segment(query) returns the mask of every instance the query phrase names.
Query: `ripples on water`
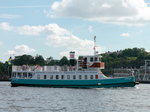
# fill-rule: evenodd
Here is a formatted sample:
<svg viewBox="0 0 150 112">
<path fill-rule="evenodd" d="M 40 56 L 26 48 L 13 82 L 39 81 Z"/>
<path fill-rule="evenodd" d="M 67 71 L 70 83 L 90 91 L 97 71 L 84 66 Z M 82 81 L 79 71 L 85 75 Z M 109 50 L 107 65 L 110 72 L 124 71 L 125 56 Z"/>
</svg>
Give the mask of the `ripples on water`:
<svg viewBox="0 0 150 112">
<path fill-rule="evenodd" d="M 149 112 L 150 110 L 150 96 L 149 92 L 150 88 L 150 84 L 141 84 L 135 87 L 131 88 L 120 88 L 98 89 L 77 89 L 57 88 L 53 88 L 31 87 L 10 87 L 10 83 L 8 82 L 0 82 L 0 112 Z"/>
</svg>

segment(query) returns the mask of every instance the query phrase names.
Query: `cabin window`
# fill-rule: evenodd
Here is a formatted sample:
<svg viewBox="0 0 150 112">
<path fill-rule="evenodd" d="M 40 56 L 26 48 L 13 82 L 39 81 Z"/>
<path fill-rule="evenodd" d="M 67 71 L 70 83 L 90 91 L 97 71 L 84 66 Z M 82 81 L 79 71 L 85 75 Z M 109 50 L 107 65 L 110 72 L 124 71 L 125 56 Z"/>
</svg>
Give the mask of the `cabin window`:
<svg viewBox="0 0 150 112">
<path fill-rule="evenodd" d="M 14 77 L 16 77 L 16 73 L 15 71 Z"/>
<path fill-rule="evenodd" d="M 90 79 L 93 79 L 93 75 L 92 76 L 91 74 Z"/>
<path fill-rule="evenodd" d="M 50 75 L 50 79 L 53 79 L 53 75 Z"/>
<path fill-rule="evenodd" d="M 97 56 L 96 58 L 95 56 L 95 62 L 99 61 L 98 60 Z"/>
<path fill-rule="evenodd" d="M 37 75 L 37 79 L 40 79 L 40 75 Z"/>
<path fill-rule="evenodd" d="M 95 75 L 95 79 L 98 79 L 98 75 Z"/>
<path fill-rule="evenodd" d="M 23 78 L 27 78 L 27 73 L 23 73 Z"/>
<path fill-rule="evenodd" d="M 93 62 L 93 57 L 91 57 L 90 60 L 90 62 Z"/>
<path fill-rule="evenodd" d="M 87 58 L 84 58 L 84 62 L 87 62 Z"/>
<path fill-rule="evenodd" d="M 87 79 L 87 75 L 85 75 L 85 79 Z"/>
<path fill-rule="evenodd" d="M 18 73 L 17 77 L 21 78 L 21 73 Z"/>
<path fill-rule="evenodd" d="M 82 77 L 83 76 L 79 75 L 79 79 L 82 79 Z"/>
<path fill-rule="evenodd" d="M 44 75 L 44 79 L 48 78 L 46 77 L 48 76 Z"/>
<path fill-rule="evenodd" d="M 67 75 L 67 79 L 70 79 L 70 75 Z"/>
<path fill-rule="evenodd" d="M 14 77 L 14 73 L 13 72 L 12 77 Z"/>
<path fill-rule="evenodd" d="M 29 73 L 28 76 L 30 78 L 32 78 L 32 73 Z"/>
<path fill-rule="evenodd" d="M 59 75 L 56 75 L 56 79 L 59 79 Z"/>
<path fill-rule="evenodd" d="M 64 75 L 61 75 L 61 79 L 64 79 Z"/>
<path fill-rule="evenodd" d="M 14 71 L 12 77 L 16 77 L 16 73 Z"/>
<path fill-rule="evenodd" d="M 73 79 L 76 79 L 76 75 L 73 75 Z"/>
</svg>

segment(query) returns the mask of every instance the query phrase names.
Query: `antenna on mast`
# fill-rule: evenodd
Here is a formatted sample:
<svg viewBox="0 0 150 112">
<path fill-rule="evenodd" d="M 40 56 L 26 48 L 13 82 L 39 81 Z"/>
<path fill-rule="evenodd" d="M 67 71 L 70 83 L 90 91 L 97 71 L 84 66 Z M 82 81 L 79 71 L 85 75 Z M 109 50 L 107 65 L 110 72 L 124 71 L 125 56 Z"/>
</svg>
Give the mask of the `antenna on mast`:
<svg viewBox="0 0 150 112">
<path fill-rule="evenodd" d="M 96 36 L 94 36 L 94 46 L 93 51 L 94 49 L 94 55 L 96 55 Z"/>
</svg>

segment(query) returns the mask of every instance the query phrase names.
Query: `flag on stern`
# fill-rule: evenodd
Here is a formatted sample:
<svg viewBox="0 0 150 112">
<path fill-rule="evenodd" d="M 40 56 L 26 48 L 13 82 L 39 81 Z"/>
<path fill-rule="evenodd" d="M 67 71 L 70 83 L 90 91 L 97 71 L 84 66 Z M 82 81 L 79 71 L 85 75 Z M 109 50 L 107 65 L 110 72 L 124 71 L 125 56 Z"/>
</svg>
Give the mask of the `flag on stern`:
<svg viewBox="0 0 150 112">
<path fill-rule="evenodd" d="M 11 65 L 13 61 L 11 55 L 8 61 L 8 65 Z"/>
</svg>

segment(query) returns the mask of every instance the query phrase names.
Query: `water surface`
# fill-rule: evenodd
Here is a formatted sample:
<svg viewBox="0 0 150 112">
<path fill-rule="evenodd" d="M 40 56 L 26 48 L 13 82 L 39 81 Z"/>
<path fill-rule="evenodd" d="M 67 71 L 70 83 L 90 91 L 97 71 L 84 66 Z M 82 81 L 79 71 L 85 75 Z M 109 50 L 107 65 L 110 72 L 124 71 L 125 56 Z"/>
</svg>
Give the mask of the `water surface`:
<svg viewBox="0 0 150 112">
<path fill-rule="evenodd" d="M 138 85 L 135 87 L 128 88 L 124 88 L 94 89 L 79 89 L 57 88 L 53 88 L 31 87 L 12 87 L 10 86 L 10 82 L 0 82 L 0 112 L 150 112 L 150 84 L 142 84 Z"/>
</svg>

